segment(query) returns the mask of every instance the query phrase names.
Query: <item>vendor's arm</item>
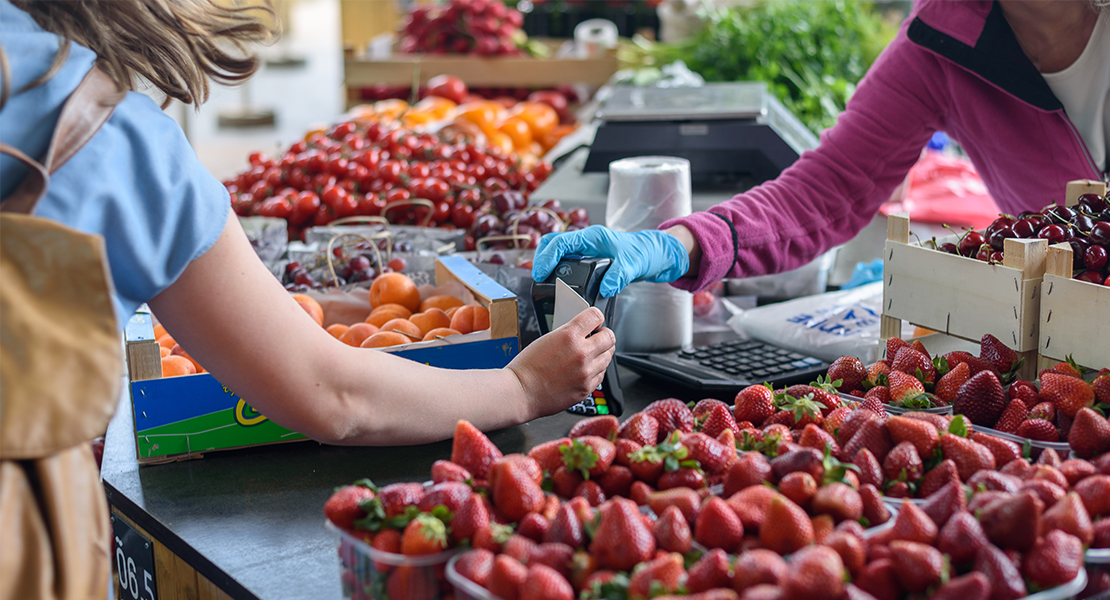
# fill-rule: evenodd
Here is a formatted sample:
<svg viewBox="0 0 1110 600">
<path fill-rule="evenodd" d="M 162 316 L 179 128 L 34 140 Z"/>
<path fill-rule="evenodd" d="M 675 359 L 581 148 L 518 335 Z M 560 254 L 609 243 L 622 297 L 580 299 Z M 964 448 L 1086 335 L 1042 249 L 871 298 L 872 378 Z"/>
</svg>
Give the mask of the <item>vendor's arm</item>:
<svg viewBox="0 0 1110 600">
<path fill-rule="evenodd" d="M 824 132 L 818 149 L 807 152 L 777 178 L 708 210 L 664 223 L 660 228 L 680 239 L 689 252 L 691 270 L 673 285 L 696 292 L 725 277 L 740 278 L 790 270 L 804 265 L 832 247 L 850 240 L 872 220 L 881 205 L 902 181 L 932 134 L 944 126 L 936 94 L 944 93 L 937 59 L 908 40 L 904 29 L 869 70 L 835 126 Z M 737 248 L 734 256 L 733 226 Z"/>
<path fill-rule="evenodd" d="M 607 328 L 587 339 L 586 335 L 603 324 L 601 312 L 594 308 L 528 346 L 507 368 L 492 370 L 449 370 L 430 367 L 377 350 L 351 347 L 336 340 L 306 314 L 258 259 L 235 217 L 231 214 L 217 243 L 185 269 L 178 279 L 148 304 L 177 342 L 216 377 L 277 423 L 327 443 L 377 445 L 426 442 L 450 437 L 457 419 L 464 418 L 485 430 L 517 424 L 563 410 L 588 395 L 599 383 L 613 352 L 614 336 Z"/>
</svg>

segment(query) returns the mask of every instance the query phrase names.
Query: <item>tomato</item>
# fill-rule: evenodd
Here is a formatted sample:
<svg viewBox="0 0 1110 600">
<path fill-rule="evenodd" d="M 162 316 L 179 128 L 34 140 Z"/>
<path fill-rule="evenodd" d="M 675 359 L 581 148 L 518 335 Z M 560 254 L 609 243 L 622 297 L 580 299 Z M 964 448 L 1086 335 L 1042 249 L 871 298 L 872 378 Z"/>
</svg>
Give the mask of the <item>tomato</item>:
<svg viewBox="0 0 1110 600">
<path fill-rule="evenodd" d="M 450 145 L 445 143 L 438 143 L 433 148 L 431 153 L 433 158 L 439 160 L 446 160 L 450 159 L 454 156 L 455 152 L 454 148 Z"/>
<path fill-rule="evenodd" d="M 311 223 L 314 226 L 324 226 L 331 222 L 335 217 L 329 210 L 327 207 L 322 205 L 318 209 L 316 213 L 313 217 Z"/>
<path fill-rule="evenodd" d="M 357 134 L 350 134 L 343 138 L 342 142 L 345 147 L 357 151 L 366 148 L 368 145 L 366 138 Z"/>
<path fill-rule="evenodd" d="M 271 186 L 275 188 L 279 187 L 282 183 L 283 177 L 281 170 L 275 167 L 269 167 L 264 173 L 262 179 Z"/>
<path fill-rule="evenodd" d="M 380 163 L 378 167 L 378 174 L 380 179 L 387 183 L 397 184 L 401 182 L 402 174 L 406 173 L 405 165 L 399 161 L 390 159 Z"/>
<path fill-rule="evenodd" d="M 302 141 L 298 141 L 291 146 L 289 150 L 290 153 L 299 154 L 303 153 L 307 150 L 307 146 L 306 142 Z"/>
<path fill-rule="evenodd" d="M 463 203 L 475 205 L 481 200 L 481 193 L 479 190 L 471 188 L 472 189 L 464 189 L 459 191 L 456 196 L 457 203 Z"/>
<path fill-rule="evenodd" d="M 511 117 L 503 122 L 498 129 L 510 138 L 515 149 L 521 150 L 529 147 L 533 140 L 533 136 L 531 128 L 527 121 L 519 117 Z"/>
<path fill-rule="evenodd" d="M 481 185 L 484 190 L 488 193 L 495 193 L 509 189 L 507 184 L 504 180 L 497 177 L 491 177 L 484 180 Z"/>
<path fill-rule="evenodd" d="M 567 213 L 568 220 L 571 224 L 584 225 L 589 225 L 589 215 L 587 210 L 582 207 L 575 207 Z"/>
<path fill-rule="evenodd" d="M 348 160 L 339 154 L 334 154 L 329 157 L 327 163 L 327 171 L 337 176 L 345 176 L 347 173 Z"/>
<path fill-rule="evenodd" d="M 265 155 L 259 152 L 253 152 L 248 157 L 249 164 L 253 167 L 257 167 L 262 165 L 267 159 Z"/>
<path fill-rule="evenodd" d="M 474 207 L 468 204 L 458 203 L 451 209 L 450 219 L 453 224 L 462 229 L 469 229 L 473 224 L 476 218 Z"/>
<path fill-rule="evenodd" d="M 409 180 L 407 188 L 414 198 L 426 198 L 425 194 L 427 181 L 425 178 L 415 178 Z"/>
<path fill-rule="evenodd" d="M 265 181 L 260 181 L 255 182 L 249 189 L 251 196 L 257 199 L 264 199 L 270 197 L 272 194 L 272 186 Z"/>
<path fill-rule="evenodd" d="M 412 196 L 410 191 L 405 188 L 398 187 L 390 190 L 386 193 L 386 200 L 389 205 L 397 202 L 402 202 L 410 200 Z"/>
<path fill-rule="evenodd" d="M 336 185 L 337 179 L 334 175 L 322 173 L 318 173 L 311 178 L 310 186 L 312 190 L 321 190 L 330 185 Z"/>
<path fill-rule="evenodd" d="M 424 179 L 424 188 L 422 197 L 426 198 L 434 202 L 445 201 L 450 193 L 451 189 L 447 182 L 441 179 L 435 178 Z"/>
<path fill-rule="evenodd" d="M 413 179 L 430 177 L 430 168 L 427 163 L 419 162 L 417 163 L 413 163 L 409 165 L 408 173 Z"/>
<path fill-rule="evenodd" d="M 306 165 L 309 172 L 313 174 L 323 172 L 327 166 L 327 155 L 318 151 L 312 151 L 308 153 Z"/>
<path fill-rule="evenodd" d="M 427 83 L 427 93 L 430 95 L 448 99 L 458 104 L 462 104 L 469 92 L 466 85 L 460 78 L 449 75 L 438 75 L 430 79 Z"/>
<path fill-rule="evenodd" d="M 359 206 L 359 202 L 355 195 L 349 193 L 345 193 L 335 206 L 331 207 L 337 217 L 341 218 L 351 216 L 358 214 Z"/>
<path fill-rule="evenodd" d="M 292 212 L 288 220 L 292 225 L 302 225 L 315 215 L 321 205 L 320 197 L 315 193 L 310 191 L 305 191 L 298 194 L 294 203 Z"/>
<path fill-rule="evenodd" d="M 452 207 L 450 203 L 446 201 L 435 202 L 435 210 L 432 212 L 431 221 L 436 224 L 442 223 L 449 220 L 452 215 Z"/>
<path fill-rule="evenodd" d="M 358 207 L 358 214 L 372 216 L 377 216 L 381 214 L 382 209 L 386 206 L 386 202 L 384 198 L 378 194 L 374 193 L 368 193 L 359 200 Z"/>
<path fill-rule="evenodd" d="M 531 172 L 538 181 L 543 181 L 553 172 L 553 165 L 547 161 L 541 161 L 534 166 L 530 172 Z"/>
<path fill-rule="evenodd" d="M 466 171 L 469 176 L 473 177 L 477 180 L 484 180 L 487 176 L 487 169 L 483 165 L 479 164 L 471 164 Z"/>
</svg>

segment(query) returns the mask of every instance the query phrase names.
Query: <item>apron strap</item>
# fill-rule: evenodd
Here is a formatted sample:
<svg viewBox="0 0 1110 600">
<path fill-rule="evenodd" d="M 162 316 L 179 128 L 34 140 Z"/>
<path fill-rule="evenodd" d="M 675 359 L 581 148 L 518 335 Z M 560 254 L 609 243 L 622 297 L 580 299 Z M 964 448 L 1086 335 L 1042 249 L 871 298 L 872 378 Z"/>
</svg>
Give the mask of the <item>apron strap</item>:
<svg viewBox="0 0 1110 600">
<path fill-rule="evenodd" d="M 60 168 L 87 143 L 110 117 L 116 106 L 127 93 L 120 90 L 113 80 L 95 66 L 86 75 L 64 104 L 44 159 L 41 163 L 8 144 L 0 143 L 0 152 L 16 158 L 28 166 L 30 170 L 19 187 L 0 203 L 0 211 L 30 214 L 47 190 L 49 176 Z"/>
</svg>

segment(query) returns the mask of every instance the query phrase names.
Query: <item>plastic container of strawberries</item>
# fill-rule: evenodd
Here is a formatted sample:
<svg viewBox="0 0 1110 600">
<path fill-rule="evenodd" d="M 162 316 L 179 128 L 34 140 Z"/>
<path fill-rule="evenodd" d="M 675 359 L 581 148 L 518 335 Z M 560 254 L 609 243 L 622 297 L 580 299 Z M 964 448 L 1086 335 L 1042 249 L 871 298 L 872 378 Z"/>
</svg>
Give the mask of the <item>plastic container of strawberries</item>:
<svg viewBox="0 0 1110 600">
<path fill-rule="evenodd" d="M 1079 593 L 1083 591 L 1087 584 L 1088 578 L 1086 569 L 1080 568 L 1076 577 L 1069 582 L 1063 585 L 1047 589 L 1027 596 L 1022 600 L 1063 600 L 1076 597 Z"/>
<path fill-rule="evenodd" d="M 973 430 L 988 435 L 1005 439 L 1023 446 L 1027 441 L 1032 449 L 1032 454 L 1035 456 L 1039 455 L 1042 450 L 1050 448 L 1056 451 L 1063 458 L 1069 457 L 1071 450 L 1071 446 L 1066 442 L 1050 442 L 1034 440 L 979 425 L 973 425 Z"/>
<path fill-rule="evenodd" d="M 953 409 L 951 405 L 929 408 L 909 408 L 887 404 L 884 404 L 884 408 L 889 414 L 900 415 L 909 412 L 923 412 L 932 414 L 947 415 L 953 414 Z M 864 399 L 847 393 L 840 393 L 841 397 L 853 402 L 862 403 Z"/>
<path fill-rule="evenodd" d="M 454 549 L 430 555 L 411 556 L 380 551 L 339 528 L 327 520 L 324 525 L 336 535 L 343 597 L 377 600 L 401 600 L 405 598 L 420 598 L 424 600 L 436 600 L 451 596 L 453 589 L 445 574 L 447 563 L 463 549 Z"/>
<path fill-rule="evenodd" d="M 446 567 L 446 578 L 454 587 L 456 600 L 499 600 L 482 586 L 458 573 L 455 567 L 460 555 L 456 555 L 449 560 Z"/>
<path fill-rule="evenodd" d="M 1110 548 L 1093 548 L 1086 551 L 1084 556 L 1085 564 L 1092 565 L 1110 565 Z"/>
</svg>

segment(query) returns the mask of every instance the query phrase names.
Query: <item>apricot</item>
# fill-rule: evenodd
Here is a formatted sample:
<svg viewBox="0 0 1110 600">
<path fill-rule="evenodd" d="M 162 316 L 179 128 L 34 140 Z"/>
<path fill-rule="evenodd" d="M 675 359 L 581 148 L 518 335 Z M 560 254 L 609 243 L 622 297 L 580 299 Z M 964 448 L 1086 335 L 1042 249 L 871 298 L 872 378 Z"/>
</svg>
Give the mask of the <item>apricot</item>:
<svg viewBox="0 0 1110 600">
<path fill-rule="evenodd" d="M 169 356 L 171 355 L 171 351 L 170 349 L 163 346 L 159 346 L 160 353 L 160 357 L 164 357 Z"/>
<path fill-rule="evenodd" d="M 339 339 L 349 329 L 348 325 L 337 323 L 330 325 L 326 328 L 327 332 L 337 339 Z"/>
<path fill-rule="evenodd" d="M 374 280 L 369 293 L 371 307 L 376 308 L 384 304 L 393 303 L 399 304 L 407 308 L 410 312 L 418 310 L 421 301 L 419 291 L 413 281 L 406 275 L 394 272 L 380 275 Z"/>
<path fill-rule="evenodd" d="M 413 340 L 402 334 L 389 331 L 381 331 L 372 335 L 364 340 L 361 345 L 362 348 L 374 348 L 394 346 L 410 343 Z"/>
<path fill-rule="evenodd" d="M 379 332 L 379 327 L 374 325 L 365 323 L 359 323 L 349 327 L 346 332 L 339 337 L 339 341 L 354 347 L 359 347 L 365 339 Z"/>
<path fill-rule="evenodd" d="M 419 312 L 425 312 L 430 308 L 438 308 L 445 311 L 451 308 L 464 305 L 463 301 L 455 296 L 445 295 L 432 295 L 420 302 Z"/>
<path fill-rule="evenodd" d="M 176 341 L 174 339 L 170 334 L 167 333 L 157 338 L 156 338 L 159 345 L 164 348 L 171 349 L 176 345 Z"/>
<path fill-rule="evenodd" d="M 430 330 L 424 337 L 422 341 L 428 341 L 437 339 L 443 337 L 447 337 L 453 335 L 458 335 L 461 333 L 451 328 L 435 328 L 437 329 Z"/>
<path fill-rule="evenodd" d="M 382 325 L 379 331 L 390 332 L 397 332 L 410 337 L 410 341 L 418 341 L 422 339 L 423 334 L 417 325 L 408 320 L 397 318 L 389 321 Z"/>
<path fill-rule="evenodd" d="M 181 356 L 193 363 L 196 373 L 203 373 L 207 371 L 178 344 L 175 344 L 169 353 L 173 355 Z"/>
<path fill-rule="evenodd" d="M 416 325 L 421 332 L 421 336 L 425 335 L 432 329 L 449 327 L 451 320 L 443 310 L 433 307 L 409 317 L 409 321 Z"/>
<path fill-rule="evenodd" d="M 324 318 L 324 312 L 322 306 L 314 299 L 307 295 L 298 293 L 299 294 L 292 294 L 293 298 L 318 325 L 323 326 Z"/>
<path fill-rule="evenodd" d="M 371 314 L 384 310 L 390 310 L 402 314 L 404 318 L 408 318 L 414 313 L 404 306 L 394 303 L 387 303 L 379 306 L 371 310 Z"/>
<path fill-rule="evenodd" d="M 180 355 L 171 355 L 161 359 L 162 377 L 171 377 L 195 374 L 196 370 L 193 362 Z"/>
<path fill-rule="evenodd" d="M 485 307 L 478 305 L 467 305 L 458 308 L 451 318 L 450 327 L 464 334 L 487 329 L 490 327 L 489 312 Z"/>
<path fill-rule="evenodd" d="M 383 325 L 387 322 L 396 319 L 407 319 L 409 315 L 403 312 L 390 309 L 383 309 L 371 313 L 366 319 L 366 323 L 374 325 L 380 328 Z"/>
</svg>

